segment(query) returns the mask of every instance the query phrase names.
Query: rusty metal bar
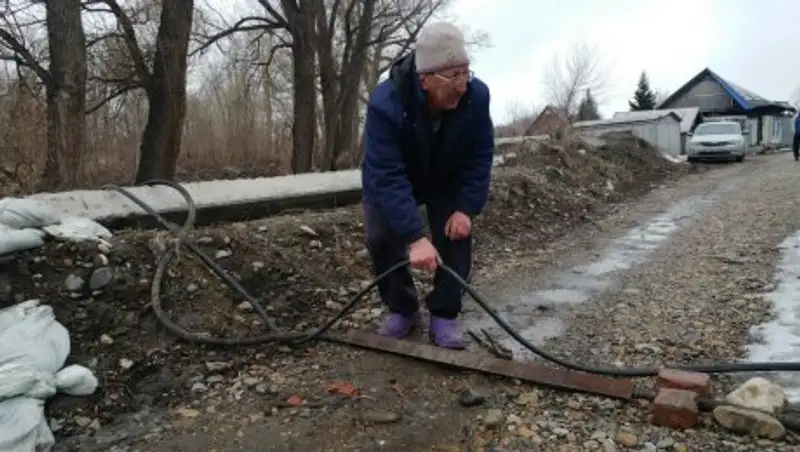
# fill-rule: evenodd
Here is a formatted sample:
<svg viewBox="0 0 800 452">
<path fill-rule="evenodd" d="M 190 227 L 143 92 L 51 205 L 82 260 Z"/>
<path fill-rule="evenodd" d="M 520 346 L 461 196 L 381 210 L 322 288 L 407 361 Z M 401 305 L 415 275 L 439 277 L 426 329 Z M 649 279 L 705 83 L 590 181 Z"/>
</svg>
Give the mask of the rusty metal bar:
<svg viewBox="0 0 800 452">
<path fill-rule="evenodd" d="M 558 368 L 548 367 L 542 364 L 512 361 L 464 351 L 450 350 L 419 342 L 397 340 L 359 331 L 351 331 L 341 334 L 332 334 L 328 337 L 338 342 L 365 349 L 380 351 L 433 363 L 495 375 L 518 379 L 526 382 L 551 388 L 602 395 L 618 399 L 629 400 L 633 399 L 635 385 L 632 381 L 612 378 Z"/>
</svg>

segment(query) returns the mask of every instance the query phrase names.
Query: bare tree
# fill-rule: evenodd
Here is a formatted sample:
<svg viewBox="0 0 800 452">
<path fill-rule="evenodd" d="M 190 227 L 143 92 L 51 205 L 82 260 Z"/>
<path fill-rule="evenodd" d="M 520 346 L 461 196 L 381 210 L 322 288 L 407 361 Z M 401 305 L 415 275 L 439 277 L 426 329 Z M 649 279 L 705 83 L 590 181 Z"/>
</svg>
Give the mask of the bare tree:
<svg viewBox="0 0 800 452">
<path fill-rule="evenodd" d="M 15 12 L 8 1 L 2 14 L 6 26 L 0 29 L 0 40 L 8 52 L 2 59 L 15 61 L 19 65 L 27 67 L 36 74 L 45 88 L 47 107 L 47 149 L 44 168 L 41 179 L 41 189 L 50 190 L 76 186 L 79 177 L 80 163 L 85 142 L 86 64 L 85 36 L 82 21 L 80 0 L 45 1 L 45 21 L 47 33 L 49 64 L 47 68 L 34 55 L 21 39 L 8 27 L 15 22 Z"/>
<path fill-rule="evenodd" d="M 278 3 L 259 0 L 259 4 L 264 8 L 264 16 L 245 16 L 231 26 L 219 27 L 216 33 L 206 35 L 198 51 L 238 32 L 259 29 L 284 38 L 282 46 L 291 49 L 293 63 L 293 133 L 292 171 L 297 172 L 311 171 L 314 166 L 313 156 L 316 148 L 316 131 L 321 128 L 323 137 L 322 170 L 335 169 L 342 153 L 355 147 L 359 108 L 363 85 L 374 87 L 379 75 L 398 54 L 405 53 L 411 46 L 421 27 L 448 0 L 365 0 L 282 0 Z M 316 117 L 318 97 L 322 102 L 322 118 Z M 317 69 L 319 73 L 320 86 L 317 90 Z"/>
<path fill-rule="evenodd" d="M 593 46 L 587 43 L 572 44 L 565 53 L 555 55 L 545 70 L 544 75 L 544 81 L 547 99 L 550 104 L 563 110 L 572 118 L 575 116 L 582 96 L 587 90 L 591 91 L 598 104 L 602 105 L 603 95 L 609 87 L 609 69 L 603 65 L 598 50 Z"/>
<path fill-rule="evenodd" d="M 509 103 L 507 107 L 507 114 L 509 121 L 504 124 L 498 125 L 495 129 L 495 136 L 500 137 L 511 137 L 522 136 L 526 134 L 535 120 L 541 112 L 542 108 L 533 103 L 525 105 L 516 100 Z"/>
<path fill-rule="evenodd" d="M 141 182 L 151 179 L 172 179 L 175 175 L 177 161 L 180 151 L 186 105 L 187 59 L 194 10 L 194 0 L 162 0 L 160 17 L 151 70 L 148 64 L 148 59 L 140 44 L 132 21 L 116 0 L 98 0 L 89 3 L 103 3 L 116 20 L 120 38 L 124 44 L 130 58 L 131 74 L 115 81 L 120 83 L 119 94 L 135 87 L 144 88 L 149 104 L 147 120 L 140 145 L 139 162 L 135 182 Z"/>
<path fill-rule="evenodd" d="M 321 90 L 325 129 L 325 143 L 322 166 L 322 170 L 334 170 L 343 153 L 355 150 L 358 125 L 360 100 L 364 98 L 362 85 L 369 89 L 375 86 L 381 69 L 380 60 L 390 51 L 405 53 L 410 47 L 425 22 L 440 8 L 446 4 L 444 0 L 431 1 L 427 0 L 402 1 L 390 0 L 345 1 L 341 9 L 337 10 L 338 1 L 331 1 L 330 13 L 326 13 L 322 0 L 318 0 L 316 47 L 320 68 Z M 388 60 L 393 61 L 397 54 Z"/>
</svg>

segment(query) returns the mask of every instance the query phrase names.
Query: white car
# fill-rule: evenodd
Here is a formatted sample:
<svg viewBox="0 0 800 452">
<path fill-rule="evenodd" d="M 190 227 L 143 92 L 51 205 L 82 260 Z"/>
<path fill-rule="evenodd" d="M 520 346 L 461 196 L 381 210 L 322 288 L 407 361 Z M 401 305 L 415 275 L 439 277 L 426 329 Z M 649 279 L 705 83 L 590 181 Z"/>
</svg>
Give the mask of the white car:
<svg viewBox="0 0 800 452">
<path fill-rule="evenodd" d="M 692 162 L 697 162 L 701 160 L 720 160 L 741 162 L 745 160 L 748 146 L 746 137 L 747 132 L 743 131 L 739 122 L 731 121 L 704 122 L 696 127 L 687 144 L 687 161 Z"/>
</svg>

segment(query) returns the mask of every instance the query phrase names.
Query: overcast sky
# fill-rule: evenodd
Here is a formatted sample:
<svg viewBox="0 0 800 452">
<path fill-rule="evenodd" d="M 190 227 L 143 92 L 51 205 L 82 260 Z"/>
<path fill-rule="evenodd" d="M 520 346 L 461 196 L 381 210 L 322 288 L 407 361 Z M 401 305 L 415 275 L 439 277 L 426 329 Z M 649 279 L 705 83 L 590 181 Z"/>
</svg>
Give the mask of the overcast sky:
<svg viewBox="0 0 800 452">
<path fill-rule="evenodd" d="M 599 59 L 612 70 L 609 79 L 611 86 L 601 100 L 600 111 L 605 116 L 628 109 L 627 101 L 631 98 L 641 71 L 646 70 L 655 89 L 671 93 L 704 68 L 709 67 L 724 78 L 772 100 L 791 100 L 800 83 L 800 35 L 796 31 L 800 18 L 800 0 L 588 0 L 452 0 L 457 22 L 470 28 L 484 30 L 490 35 L 491 47 L 482 49 L 475 54 L 473 69 L 492 89 L 492 113 L 496 123 L 507 121 L 514 104 L 524 108 L 545 103 L 542 80 L 544 70 L 554 54 L 561 53 L 574 42 L 590 42 L 600 50 Z M 256 0 L 205 0 L 226 14 L 238 17 L 261 9 Z"/>
<path fill-rule="evenodd" d="M 493 93 L 492 110 L 496 123 L 508 119 L 509 104 L 543 104 L 542 73 L 555 52 L 561 52 L 570 42 L 588 40 L 602 50 L 602 59 L 612 70 L 612 85 L 600 110 L 606 117 L 616 111 L 628 110 L 627 101 L 632 95 L 640 72 L 646 69 L 654 88 L 672 92 L 707 66 L 727 79 L 771 100 L 790 100 L 800 83 L 800 36 L 796 31 L 800 18 L 800 1 L 794 0 L 634 0 L 455 0 L 454 11 L 460 23 L 487 31 L 491 37 L 492 47 L 477 52 L 473 68 L 477 76 L 487 82 Z"/>
</svg>

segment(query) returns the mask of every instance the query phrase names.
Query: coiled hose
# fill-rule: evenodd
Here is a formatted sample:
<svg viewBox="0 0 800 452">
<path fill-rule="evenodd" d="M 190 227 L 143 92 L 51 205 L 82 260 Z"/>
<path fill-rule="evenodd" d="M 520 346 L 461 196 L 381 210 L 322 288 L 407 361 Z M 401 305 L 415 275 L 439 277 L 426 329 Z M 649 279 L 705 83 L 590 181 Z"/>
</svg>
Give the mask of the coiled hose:
<svg viewBox="0 0 800 452">
<path fill-rule="evenodd" d="M 189 231 L 193 228 L 196 217 L 196 205 L 187 190 L 177 183 L 163 180 L 154 180 L 142 184 L 150 186 L 162 185 L 170 187 L 179 192 L 186 202 L 188 210 L 187 219 L 182 227 L 172 224 L 150 206 L 124 188 L 108 184 L 104 189 L 116 191 L 130 200 L 150 215 L 162 226 L 176 233 L 176 246 L 165 251 L 158 262 L 151 289 L 151 304 L 154 314 L 166 329 L 185 340 L 208 345 L 227 346 L 239 346 L 274 342 L 291 345 L 299 345 L 315 340 L 338 341 L 335 336 L 326 335 L 333 325 L 349 313 L 377 283 L 394 271 L 408 265 L 408 261 L 400 262 L 378 276 L 367 286 L 359 292 L 336 314 L 321 327 L 303 333 L 281 331 L 258 299 L 254 297 L 200 248 L 188 238 Z M 239 339 L 219 338 L 192 332 L 170 319 L 163 307 L 161 294 L 164 276 L 180 245 L 184 245 L 228 285 L 250 302 L 269 330 L 267 334 L 255 337 Z M 586 366 L 562 359 L 536 346 L 526 339 L 495 311 L 483 297 L 479 294 L 450 267 L 440 264 L 443 270 L 458 281 L 473 300 L 515 340 L 528 350 L 546 360 L 572 370 L 605 376 L 634 378 L 658 376 L 660 368 L 623 368 Z M 761 362 L 757 363 L 726 363 L 666 366 L 672 369 L 710 374 L 749 372 L 782 371 L 800 371 L 800 362 Z"/>
</svg>

